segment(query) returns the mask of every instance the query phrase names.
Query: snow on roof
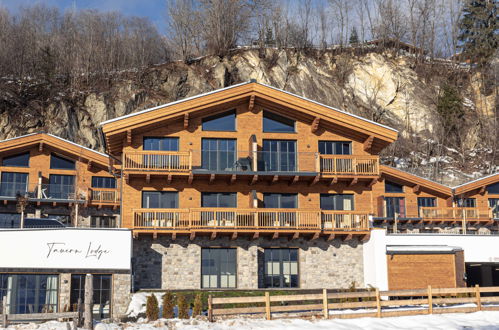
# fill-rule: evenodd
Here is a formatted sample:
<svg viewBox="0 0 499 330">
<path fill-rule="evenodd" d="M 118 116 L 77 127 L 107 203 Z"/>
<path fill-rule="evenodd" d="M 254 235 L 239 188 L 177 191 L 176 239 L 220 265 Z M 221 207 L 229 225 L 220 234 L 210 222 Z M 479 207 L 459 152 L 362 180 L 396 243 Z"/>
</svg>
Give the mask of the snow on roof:
<svg viewBox="0 0 499 330">
<path fill-rule="evenodd" d="M 386 247 L 386 252 L 450 252 L 461 251 L 462 249 L 461 247 L 442 245 L 390 245 Z"/>
<path fill-rule="evenodd" d="M 472 183 L 485 179 L 492 177 L 496 175 L 499 175 L 499 172 L 495 172 L 495 173 L 485 176 L 467 182 L 456 186 L 452 188 L 454 189 L 471 184 Z"/>
</svg>

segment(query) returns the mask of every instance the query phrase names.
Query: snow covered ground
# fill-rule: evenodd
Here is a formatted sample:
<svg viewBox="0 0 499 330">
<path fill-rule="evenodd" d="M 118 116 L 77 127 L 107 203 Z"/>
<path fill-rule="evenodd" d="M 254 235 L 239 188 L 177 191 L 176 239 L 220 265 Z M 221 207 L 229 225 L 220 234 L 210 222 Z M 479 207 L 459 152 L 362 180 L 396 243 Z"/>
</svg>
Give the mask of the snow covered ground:
<svg viewBox="0 0 499 330">
<path fill-rule="evenodd" d="M 226 330 L 233 329 L 242 330 L 259 329 L 282 330 L 321 330 L 325 329 L 346 330 L 368 329 L 377 330 L 414 329 L 458 330 L 465 329 L 475 329 L 486 330 L 499 329 L 499 312 L 488 311 L 465 314 L 459 313 L 453 314 L 409 316 L 380 318 L 365 318 L 342 320 L 338 319 L 326 320 L 285 319 L 268 321 L 260 319 L 246 319 L 242 318 L 219 321 L 213 323 L 197 320 L 166 320 L 162 319 L 154 322 L 148 323 L 140 320 L 136 323 L 114 324 L 97 323 L 94 330 L 116 330 L 120 329 L 135 330 L 152 329 L 207 330 Z M 69 330 L 67 323 L 57 322 L 48 322 L 40 325 L 30 324 L 13 326 L 12 329 L 63 330 Z"/>
</svg>

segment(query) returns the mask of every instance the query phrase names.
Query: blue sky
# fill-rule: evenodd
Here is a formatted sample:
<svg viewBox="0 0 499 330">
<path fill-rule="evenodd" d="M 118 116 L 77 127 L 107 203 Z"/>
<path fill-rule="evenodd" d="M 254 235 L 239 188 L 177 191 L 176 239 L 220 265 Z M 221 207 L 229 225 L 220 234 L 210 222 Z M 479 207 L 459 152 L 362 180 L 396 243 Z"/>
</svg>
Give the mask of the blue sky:
<svg viewBox="0 0 499 330">
<path fill-rule="evenodd" d="M 28 6 L 37 3 L 58 7 L 62 11 L 72 8 L 74 2 L 77 9 L 97 9 L 103 11 L 118 11 L 125 15 L 145 16 L 149 18 L 158 28 L 160 32 L 164 33 L 166 25 L 165 19 L 166 5 L 166 0 L 0 0 L 0 7 L 6 7 L 10 12 L 15 13 L 20 6 Z"/>
</svg>

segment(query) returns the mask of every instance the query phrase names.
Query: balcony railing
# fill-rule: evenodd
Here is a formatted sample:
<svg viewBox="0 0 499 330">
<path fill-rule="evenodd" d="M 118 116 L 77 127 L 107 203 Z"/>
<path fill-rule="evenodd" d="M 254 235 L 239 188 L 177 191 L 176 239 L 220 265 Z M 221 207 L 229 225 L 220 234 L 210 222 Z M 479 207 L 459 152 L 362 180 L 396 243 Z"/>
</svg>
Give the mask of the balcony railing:
<svg viewBox="0 0 499 330">
<path fill-rule="evenodd" d="M 379 175 L 379 156 L 368 156 L 346 155 L 324 155 L 320 154 L 320 169 L 321 173 L 331 175 L 347 175 L 364 176 Z"/>
<path fill-rule="evenodd" d="M 481 220 L 492 219 L 492 210 L 489 208 L 482 208 L 460 207 L 420 207 L 420 214 L 423 219 L 446 220 Z"/>
<path fill-rule="evenodd" d="M 89 200 L 92 203 L 103 204 L 116 204 L 120 202 L 120 195 L 117 188 L 90 188 L 88 192 L 88 196 Z"/>
<path fill-rule="evenodd" d="M 0 185 L 0 196 L 7 197 L 15 197 L 19 194 L 23 196 L 26 195 L 27 191 L 27 183 L 13 182 L 1 182 Z"/>
<path fill-rule="evenodd" d="M 133 209 L 134 223 L 134 229 L 160 229 L 183 230 L 205 229 L 248 230 L 286 230 L 299 231 L 303 230 L 346 231 L 369 231 L 369 217 L 367 213 L 352 211 L 333 211 L 311 210 L 281 209 L 243 209 L 221 208 L 197 208 L 195 209 Z"/>
<path fill-rule="evenodd" d="M 72 200 L 76 199 L 75 189 L 75 185 L 53 184 L 41 184 L 37 185 L 33 194 L 33 198 L 42 199 L 51 199 L 68 200 Z"/>
<path fill-rule="evenodd" d="M 124 154 L 124 159 L 123 168 L 126 170 L 144 170 L 170 172 L 189 172 L 192 168 L 192 152 L 148 151 L 136 151 L 134 152 L 128 152 Z"/>
</svg>

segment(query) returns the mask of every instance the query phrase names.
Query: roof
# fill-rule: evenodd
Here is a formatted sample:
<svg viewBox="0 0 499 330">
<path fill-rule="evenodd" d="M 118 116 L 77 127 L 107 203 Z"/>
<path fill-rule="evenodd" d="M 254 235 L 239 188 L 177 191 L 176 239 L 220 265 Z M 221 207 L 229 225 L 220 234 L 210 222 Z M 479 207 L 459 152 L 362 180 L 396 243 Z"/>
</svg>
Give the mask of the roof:
<svg viewBox="0 0 499 330">
<path fill-rule="evenodd" d="M 203 109 L 211 109 L 222 108 L 228 104 L 249 102 L 252 97 L 254 102 L 266 107 L 272 105 L 295 110 L 304 114 L 311 120 L 318 118 L 334 125 L 356 132 L 364 137 L 374 136 L 373 148 L 381 149 L 396 140 L 398 134 L 397 130 L 350 113 L 265 84 L 250 81 L 190 97 L 102 122 L 100 126 L 105 137 L 107 150 L 112 153 L 121 151 L 123 139 L 126 132 L 162 121 L 181 118 L 181 116 Z"/>
<path fill-rule="evenodd" d="M 422 187 L 442 194 L 448 196 L 452 196 L 452 189 L 449 187 L 428 179 L 406 172 L 399 169 L 384 165 L 381 165 L 380 168 L 381 174 L 392 177 L 396 179 L 404 181 L 414 186 L 418 185 Z"/>
<path fill-rule="evenodd" d="M 453 188 L 455 194 L 458 195 L 477 189 L 499 182 L 499 172 L 497 172 L 490 175 L 464 183 Z"/>
<path fill-rule="evenodd" d="M 25 148 L 33 145 L 42 143 L 54 148 L 58 149 L 65 153 L 73 154 L 88 160 L 107 166 L 109 165 L 109 156 L 105 154 L 62 138 L 52 134 L 46 133 L 33 133 L 2 140 L 0 140 L 0 153 L 3 152 L 12 150 Z"/>
</svg>

